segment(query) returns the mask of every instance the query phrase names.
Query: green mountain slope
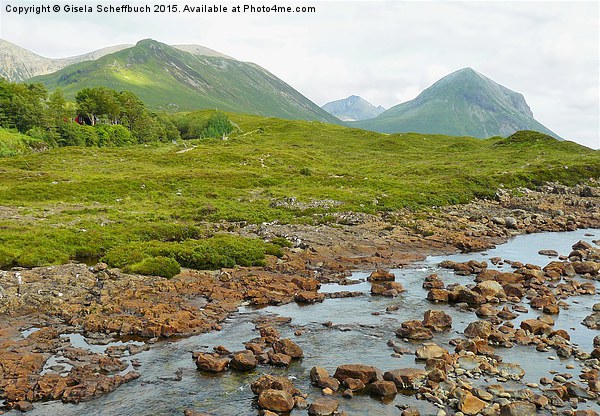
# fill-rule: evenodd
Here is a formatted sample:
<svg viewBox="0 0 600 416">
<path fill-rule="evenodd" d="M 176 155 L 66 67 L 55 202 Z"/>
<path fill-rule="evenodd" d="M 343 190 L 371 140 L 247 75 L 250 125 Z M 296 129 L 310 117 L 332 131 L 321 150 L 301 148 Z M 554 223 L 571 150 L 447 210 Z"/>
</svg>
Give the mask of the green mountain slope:
<svg viewBox="0 0 600 416">
<path fill-rule="evenodd" d="M 81 88 L 103 86 L 117 90 L 128 90 L 133 92 L 150 107 L 156 109 L 190 110 L 208 108 L 292 119 L 316 120 L 339 124 L 338 119 L 329 114 L 281 80 L 259 66 L 217 56 L 206 56 L 186 52 L 150 39 L 141 41 L 134 47 L 108 55 L 94 61 L 78 63 L 48 75 L 32 78 L 27 82 L 42 82 L 51 90 L 60 87 L 67 96 L 72 98 Z"/>
<path fill-rule="evenodd" d="M 559 136 L 534 119 L 532 113 L 523 96 L 495 82 L 470 68 L 465 68 L 446 76 L 425 90 L 413 100 L 395 106 L 373 119 L 350 123 L 354 126 L 384 133 L 413 132 L 484 138 L 495 136 L 507 136 L 519 130 L 532 130 L 542 132 L 559 139 Z"/>
</svg>

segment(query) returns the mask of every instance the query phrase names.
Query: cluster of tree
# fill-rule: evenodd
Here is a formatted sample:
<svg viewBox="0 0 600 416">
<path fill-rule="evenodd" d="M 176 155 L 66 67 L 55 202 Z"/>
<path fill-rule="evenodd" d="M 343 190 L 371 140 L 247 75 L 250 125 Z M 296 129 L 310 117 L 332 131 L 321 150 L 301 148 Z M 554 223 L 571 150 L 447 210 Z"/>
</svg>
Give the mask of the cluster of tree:
<svg viewBox="0 0 600 416">
<path fill-rule="evenodd" d="M 59 88 L 50 94 L 42 83 L 22 84 L 10 82 L 0 77 L 0 127 L 17 130 L 34 138 L 43 140 L 52 146 L 120 146 L 158 141 L 168 142 L 180 139 L 190 139 L 210 137 L 219 138 L 233 131 L 233 126 L 225 114 L 217 112 L 207 119 L 193 117 L 184 123 L 165 113 L 151 113 L 136 95 L 127 91 L 118 92 L 104 87 L 85 88 L 76 93 L 75 102 L 68 102 Z"/>
<path fill-rule="evenodd" d="M 146 109 L 143 103 L 131 92 L 118 92 L 104 87 L 86 88 L 77 93 L 75 103 L 67 102 L 61 91 L 57 90 L 49 94 L 44 84 L 21 84 L 9 82 L 0 77 L 0 127 L 17 130 L 20 132 L 45 141 L 54 146 L 118 146 L 155 141 L 172 141 L 180 138 L 179 132 L 168 116 L 152 113 Z"/>
</svg>

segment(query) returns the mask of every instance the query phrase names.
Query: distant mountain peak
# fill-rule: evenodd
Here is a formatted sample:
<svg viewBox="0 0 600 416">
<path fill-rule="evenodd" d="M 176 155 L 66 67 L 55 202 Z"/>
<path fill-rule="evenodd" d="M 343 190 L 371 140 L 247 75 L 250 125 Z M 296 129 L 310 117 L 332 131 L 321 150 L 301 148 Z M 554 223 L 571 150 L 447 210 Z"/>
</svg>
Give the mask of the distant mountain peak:
<svg viewBox="0 0 600 416">
<path fill-rule="evenodd" d="M 533 118 L 533 114 L 523 95 L 507 88 L 471 68 L 467 67 L 457 70 L 442 78 L 421 92 L 415 99 L 393 107 L 374 119 L 356 123 L 357 126 L 385 133 L 413 132 L 485 138 L 493 136 L 508 136 L 519 130 L 535 130 L 560 139 L 560 137 Z"/>
<path fill-rule="evenodd" d="M 353 121 L 370 119 L 375 117 L 382 113 L 385 109 L 381 106 L 376 107 L 361 97 L 356 95 L 350 95 L 349 97 L 342 99 L 330 102 L 322 106 L 323 109 L 343 121 Z"/>
</svg>

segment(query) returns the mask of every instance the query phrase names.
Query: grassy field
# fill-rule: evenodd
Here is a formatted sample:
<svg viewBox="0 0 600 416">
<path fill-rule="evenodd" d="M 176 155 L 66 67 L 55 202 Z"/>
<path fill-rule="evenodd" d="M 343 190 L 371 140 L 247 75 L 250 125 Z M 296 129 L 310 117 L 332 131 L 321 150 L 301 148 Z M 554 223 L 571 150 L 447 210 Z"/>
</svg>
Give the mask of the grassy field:
<svg viewBox="0 0 600 416">
<path fill-rule="evenodd" d="M 156 144 L 119 148 L 91 148 L 67 147 L 0 159 L 0 266 L 32 266 L 64 262 L 74 259 L 107 257 L 120 265 L 138 263 L 148 257 L 193 256 L 193 242 L 208 237 L 204 222 L 231 221 L 263 222 L 270 221 L 315 223 L 329 220 L 336 211 L 355 211 L 371 213 L 409 208 L 419 210 L 433 206 L 466 202 L 476 198 L 492 197 L 498 187 L 534 186 L 547 181 L 573 183 L 600 177 L 600 153 L 570 142 L 560 142 L 536 133 L 518 133 L 508 138 L 478 139 L 416 134 L 387 135 L 315 122 L 287 120 L 228 114 L 239 128 L 226 140 L 206 139 L 170 144 Z M 205 245 L 217 261 L 211 267 L 240 262 L 240 253 L 250 253 L 251 264 L 260 264 L 260 253 L 276 252 L 272 245 L 245 241 L 224 244 L 218 236 Z M 148 255 L 127 260 L 122 254 L 131 252 L 131 246 Z M 178 116 L 200 120 L 208 118 L 211 113 L 207 111 Z"/>
</svg>

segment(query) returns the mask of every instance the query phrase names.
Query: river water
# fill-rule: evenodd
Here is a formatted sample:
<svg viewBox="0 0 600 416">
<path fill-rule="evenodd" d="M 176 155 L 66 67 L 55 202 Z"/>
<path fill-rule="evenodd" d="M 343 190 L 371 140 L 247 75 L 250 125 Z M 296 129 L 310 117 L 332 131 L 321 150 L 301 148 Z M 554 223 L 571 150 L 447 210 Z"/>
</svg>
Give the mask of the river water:
<svg viewBox="0 0 600 416">
<path fill-rule="evenodd" d="M 572 232 L 547 233 L 519 236 L 505 244 L 484 253 L 471 253 L 429 258 L 408 268 L 391 270 L 407 290 L 396 298 L 370 297 L 370 284 L 365 282 L 350 286 L 324 285 L 321 292 L 347 290 L 364 292 L 364 296 L 342 299 L 327 299 L 321 304 L 302 306 L 294 304 L 258 309 L 242 307 L 224 323 L 222 331 L 157 343 L 152 348 L 133 357 L 141 362 L 139 379 L 119 387 L 116 391 L 92 401 L 75 405 L 56 402 L 37 403 L 30 415 L 180 415 L 188 408 L 214 415 L 233 416 L 258 414 L 249 385 L 261 372 L 289 376 L 298 388 L 309 395 L 308 401 L 321 395 L 320 390 L 310 385 L 308 372 L 317 364 L 332 373 L 338 365 L 356 363 L 378 366 L 383 371 L 406 367 L 422 368 L 424 364 L 415 362 L 414 355 L 394 356 L 386 341 L 393 339 L 396 344 L 414 350 L 420 343 L 406 343 L 395 337 L 394 332 L 404 320 L 422 319 L 425 310 L 442 309 L 453 317 L 452 331 L 436 335 L 433 341 L 453 351 L 447 340 L 460 336 L 466 326 L 477 318 L 473 312 L 442 304 L 432 304 L 425 299 L 427 291 L 421 287 L 424 276 L 436 272 L 446 284 L 454 282 L 472 283 L 473 276 L 464 277 L 436 267 L 441 260 L 448 259 L 457 261 L 486 260 L 496 257 L 544 266 L 553 259 L 536 254 L 541 249 L 552 249 L 566 255 L 577 240 L 591 241 L 600 238 L 600 230 L 580 230 Z M 253 321 L 266 316 L 292 317 L 291 324 L 279 328 L 282 336 L 291 338 L 303 348 L 305 357 L 284 370 L 262 365 L 251 373 L 227 372 L 211 376 L 197 371 L 191 357 L 191 351 L 210 351 L 213 346 L 223 345 L 232 351 L 244 349 L 242 343 L 258 336 Z M 552 377 L 551 370 L 573 374 L 575 381 L 581 365 L 573 359 L 559 359 L 554 351 L 538 352 L 532 346 L 516 346 L 508 349 L 497 348 L 496 352 L 506 362 L 519 363 L 526 372 L 524 382 L 538 382 L 541 376 Z M 555 329 L 566 329 L 571 335 L 571 341 L 589 352 L 592 348 L 592 340 L 600 331 L 592 331 L 580 324 L 583 318 L 591 313 L 592 304 L 600 302 L 599 296 L 568 297 L 569 310 L 562 310 L 556 320 Z M 428 403 L 400 393 L 392 402 L 384 403 L 362 395 L 349 399 L 340 398 L 340 410 L 346 410 L 349 415 L 398 415 L 400 411 L 395 404 L 406 404 L 418 407 L 423 415 L 435 415 L 438 409 Z M 541 312 L 533 310 L 526 314 L 522 314 L 513 321 L 516 327 L 522 320 L 539 316 Z M 589 402 L 579 407 L 600 411 L 598 402 Z M 369 272 L 356 272 L 351 278 L 365 280 Z M 510 382 L 504 384 L 507 389 L 524 387 Z M 393 305 L 400 306 L 396 312 L 386 312 L 386 308 Z M 182 380 L 176 381 L 175 374 L 181 368 Z M 293 332 L 300 329 L 304 332 L 301 336 L 294 336 Z M 292 415 L 306 414 L 306 411 L 292 411 Z M 576 365 L 574 370 L 565 369 L 568 364 Z M 498 384 L 493 377 L 488 383 Z M 324 326 L 324 322 L 331 322 L 333 326 Z M 600 294 L 600 283 L 595 283 Z"/>
</svg>

